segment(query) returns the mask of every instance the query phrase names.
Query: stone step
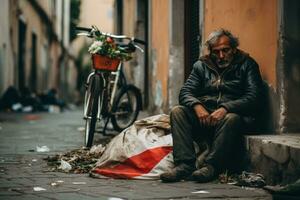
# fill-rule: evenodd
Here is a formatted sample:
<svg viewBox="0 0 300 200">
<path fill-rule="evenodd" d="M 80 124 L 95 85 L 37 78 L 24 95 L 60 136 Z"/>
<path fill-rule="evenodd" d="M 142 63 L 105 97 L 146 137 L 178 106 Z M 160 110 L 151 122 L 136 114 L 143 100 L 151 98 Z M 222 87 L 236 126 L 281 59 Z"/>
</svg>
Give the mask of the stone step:
<svg viewBox="0 0 300 200">
<path fill-rule="evenodd" d="M 248 153 L 250 158 L 251 164 L 251 170 L 254 172 L 263 174 L 265 176 L 267 184 L 271 185 L 280 184 L 286 184 L 294 182 L 300 178 L 300 134 L 283 134 L 279 135 L 256 135 L 246 136 L 246 145 Z"/>
</svg>

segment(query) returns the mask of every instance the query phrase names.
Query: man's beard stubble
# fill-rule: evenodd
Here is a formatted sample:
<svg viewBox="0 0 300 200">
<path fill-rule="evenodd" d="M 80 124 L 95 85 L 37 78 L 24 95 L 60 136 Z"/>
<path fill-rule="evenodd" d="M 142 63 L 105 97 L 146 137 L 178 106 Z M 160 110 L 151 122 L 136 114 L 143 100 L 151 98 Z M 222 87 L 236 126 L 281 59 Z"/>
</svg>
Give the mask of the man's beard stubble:
<svg viewBox="0 0 300 200">
<path fill-rule="evenodd" d="M 221 60 L 216 62 L 219 68 L 225 68 L 229 66 L 231 62 L 231 59 L 230 61 L 226 60 Z"/>
</svg>

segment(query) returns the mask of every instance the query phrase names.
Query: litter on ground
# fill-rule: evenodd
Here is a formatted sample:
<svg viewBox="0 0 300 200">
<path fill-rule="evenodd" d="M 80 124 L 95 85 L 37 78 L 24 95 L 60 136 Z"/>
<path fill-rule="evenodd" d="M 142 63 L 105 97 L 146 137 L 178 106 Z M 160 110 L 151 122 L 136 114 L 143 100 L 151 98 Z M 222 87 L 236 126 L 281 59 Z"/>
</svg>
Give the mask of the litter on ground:
<svg viewBox="0 0 300 200">
<path fill-rule="evenodd" d="M 33 187 L 33 190 L 36 191 L 46 191 L 46 189 L 41 187 Z"/>
<path fill-rule="evenodd" d="M 43 146 L 39 147 L 41 146 L 36 146 L 36 151 L 39 152 L 48 152 L 51 150 L 46 146 L 45 145 Z"/>
</svg>

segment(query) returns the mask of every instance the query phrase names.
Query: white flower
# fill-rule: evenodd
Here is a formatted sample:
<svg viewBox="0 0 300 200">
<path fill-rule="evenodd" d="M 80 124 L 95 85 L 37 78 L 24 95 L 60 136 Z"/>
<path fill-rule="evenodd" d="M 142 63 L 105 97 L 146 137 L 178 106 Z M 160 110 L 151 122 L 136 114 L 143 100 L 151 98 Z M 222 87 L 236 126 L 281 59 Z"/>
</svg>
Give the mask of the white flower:
<svg viewBox="0 0 300 200">
<path fill-rule="evenodd" d="M 95 54 L 96 53 L 101 49 L 102 43 L 101 41 L 94 41 L 91 45 L 88 50 L 91 54 Z"/>
</svg>

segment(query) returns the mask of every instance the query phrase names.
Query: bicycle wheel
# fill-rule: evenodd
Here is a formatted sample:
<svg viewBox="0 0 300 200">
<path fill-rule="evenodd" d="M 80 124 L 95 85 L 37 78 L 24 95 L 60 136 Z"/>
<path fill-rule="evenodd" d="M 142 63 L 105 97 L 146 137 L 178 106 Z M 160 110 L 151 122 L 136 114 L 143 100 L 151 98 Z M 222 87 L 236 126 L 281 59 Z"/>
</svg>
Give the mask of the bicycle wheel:
<svg viewBox="0 0 300 200">
<path fill-rule="evenodd" d="M 100 94 L 102 86 L 102 82 L 99 76 L 95 75 L 91 77 L 90 83 L 86 91 L 85 98 L 84 111 L 86 115 L 85 134 L 85 136 L 84 143 L 86 147 L 90 147 L 92 146 L 97 120 L 98 108 L 99 104 L 101 107 L 101 99 Z"/>
<path fill-rule="evenodd" d="M 134 122 L 137 118 L 142 106 L 141 98 L 141 94 L 139 90 L 139 89 L 132 85 L 128 85 L 128 86 L 122 88 L 116 96 L 116 99 L 113 105 L 112 110 L 112 114 L 111 121 L 113 126 L 115 130 L 120 131 L 121 131 L 133 124 Z"/>
</svg>

